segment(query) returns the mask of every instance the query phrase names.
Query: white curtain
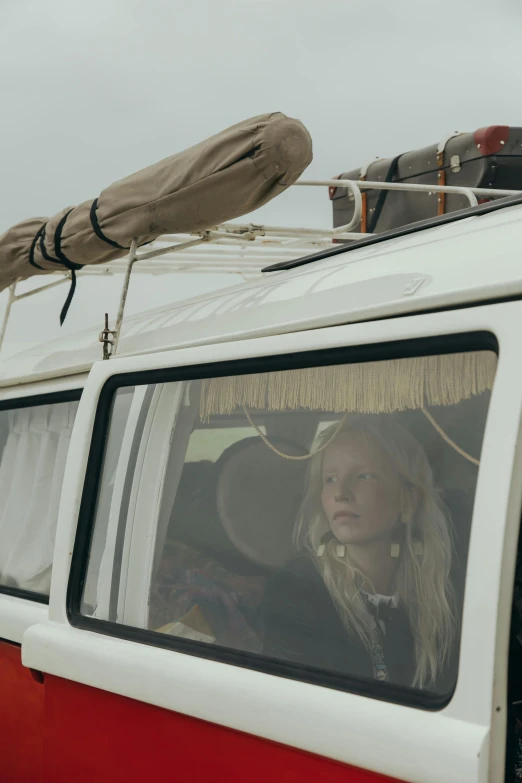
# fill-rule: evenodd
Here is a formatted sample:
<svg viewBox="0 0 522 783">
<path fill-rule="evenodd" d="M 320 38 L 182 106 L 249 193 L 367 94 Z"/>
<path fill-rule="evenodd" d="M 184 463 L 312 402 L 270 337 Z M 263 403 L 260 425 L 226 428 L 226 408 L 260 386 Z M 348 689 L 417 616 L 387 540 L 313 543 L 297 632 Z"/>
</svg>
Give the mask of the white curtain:
<svg viewBox="0 0 522 783">
<path fill-rule="evenodd" d="M 95 521 L 94 537 L 100 527 L 106 547 L 99 565 L 90 557 L 86 585 L 90 590 L 83 595 L 86 603 L 85 611 L 100 619 L 112 619 L 139 627 L 148 627 L 149 595 L 150 581 L 158 546 L 163 547 L 166 529 L 184 462 L 188 441 L 198 409 L 199 396 L 189 393 L 195 382 L 176 382 L 156 384 L 151 399 L 142 395 L 142 405 L 147 407 L 147 416 L 137 429 L 143 415 L 135 411 L 129 415 L 127 431 L 118 452 L 119 460 L 116 468 L 104 466 L 100 493 L 105 491 L 106 484 L 113 483 L 115 488 L 108 493 L 110 504 L 98 505 Z M 120 579 L 118 587 L 117 616 L 111 617 L 113 574 L 116 562 L 120 562 Z M 125 537 L 118 552 L 117 537 L 123 521 L 125 525 Z M 160 511 L 155 511 L 157 498 L 162 498 Z M 114 434 L 112 422 L 108 440 L 109 445 Z M 96 593 L 93 597 L 94 580 L 97 576 Z"/>
<path fill-rule="evenodd" d="M 78 402 L 66 402 L 7 411 L 0 415 L 7 416 L 8 433 L 0 464 L 0 583 L 48 594 L 49 590 L 58 510 L 65 466 L 72 428 L 77 409 Z"/>
</svg>

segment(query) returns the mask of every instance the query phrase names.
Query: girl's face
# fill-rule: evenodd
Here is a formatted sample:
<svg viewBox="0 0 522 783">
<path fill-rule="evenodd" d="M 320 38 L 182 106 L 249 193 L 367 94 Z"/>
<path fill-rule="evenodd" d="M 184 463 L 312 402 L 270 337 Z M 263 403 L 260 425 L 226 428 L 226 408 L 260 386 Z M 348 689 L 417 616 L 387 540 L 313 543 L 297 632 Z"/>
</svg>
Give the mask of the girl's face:
<svg viewBox="0 0 522 783">
<path fill-rule="evenodd" d="M 393 530 L 399 519 L 401 511 L 402 480 L 389 461 L 368 438 L 360 433 L 346 432 L 340 434 L 325 451 L 323 458 L 321 503 L 331 529 L 338 541 L 344 544 L 364 544 L 383 537 L 391 539 Z"/>
</svg>

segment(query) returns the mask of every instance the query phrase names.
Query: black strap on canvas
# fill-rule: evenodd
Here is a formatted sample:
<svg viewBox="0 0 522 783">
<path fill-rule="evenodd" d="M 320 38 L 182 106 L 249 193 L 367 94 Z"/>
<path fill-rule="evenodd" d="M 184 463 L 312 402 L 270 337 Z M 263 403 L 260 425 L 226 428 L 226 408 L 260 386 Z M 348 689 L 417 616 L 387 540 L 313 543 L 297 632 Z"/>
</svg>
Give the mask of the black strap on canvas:
<svg viewBox="0 0 522 783">
<path fill-rule="evenodd" d="M 42 257 L 46 260 L 53 263 L 61 263 L 57 259 L 53 258 L 47 251 L 45 243 L 46 236 L 47 222 L 42 228 L 40 232 L 39 247 Z"/>
<path fill-rule="evenodd" d="M 76 271 L 84 266 L 71 261 L 64 253 L 61 247 L 61 241 L 63 229 L 68 216 L 72 209 L 63 216 L 58 225 L 54 237 L 54 248 L 56 257 L 52 257 L 48 252 L 45 243 L 46 231 L 47 223 L 43 224 L 36 234 L 31 244 L 29 255 L 29 263 L 39 270 L 47 271 L 35 261 L 34 255 L 37 244 L 39 244 L 39 248 L 43 258 L 47 261 L 54 263 L 61 264 L 71 271 L 71 285 L 67 297 L 60 314 L 60 325 L 62 325 L 66 317 L 76 289 Z"/>
<path fill-rule="evenodd" d="M 67 219 L 72 209 L 64 214 L 57 227 L 54 236 L 54 246 L 55 258 L 48 253 L 45 243 L 47 222 L 42 225 L 32 241 L 29 253 L 29 263 L 36 268 L 44 271 L 48 271 L 34 260 L 35 248 L 38 244 L 42 256 L 47 262 L 61 264 L 71 271 L 71 284 L 69 292 L 60 314 L 60 324 L 62 325 L 66 317 L 76 289 L 76 271 L 82 269 L 83 265 L 71 261 L 62 250 L 61 243 L 63 229 Z M 98 199 L 96 198 L 92 203 L 90 210 L 90 222 L 95 233 L 102 241 L 115 248 L 123 250 L 129 249 L 110 239 L 104 234 L 100 226 L 97 215 Z"/>
<path fill-rule="evenodd" d="M 381 214 L 387 195 L 390 192 L 386 190 L 381 190 L 375 208 L 367 225 L 367 233 L 373 233 Z M 398 167 L 398 163 L 400 159 L 401 155 L 399 155 L 392 160 L 391 162 L 386 176 L 384 182 L 391 182 L 394 180 Z"/>
<path fill-rule="evenodd" d="M 63 325 L 74 296 L 76 289 L 77 279 L 76 274 L 76 270 L 71 269 L 71 285 L 65 301 L 60 314 L 60 325 Z"/>
<path fill-rule="evenodd" d="M 60 325 L 63 325 L 75 292 L 77 280 L 75 272 L 84 266 L 73 262 L 66 257 L 61 247 L 61 239 L 64 226 L 69 215 L 72 211 L 72 208 L 63 216 L 58 225 L 54 235 L 54 246 L 55 254 L 59 262 L 71 271 L 71 285 L 67 297 L 60 314 Z"/>
<path fill-rule="evenodd" d="M 123 247 L 118 243 L 108 238 L 103 232 L 100 226 L 97 215 L 98 199 L 97 197 L 92 203 L 90 211 L 90 216 L 91 224 L 96 235 L 103 241 L 113 247 L 118 249 L 127 250 L 128 248 Z"/>
<path fill-rule="evenodd" d="M 37 269 L 44 270 L 34 259 L 34 255 L 37 244 L 45 230 L 46 223 L 44 223 L 37 232 L 31 244 L 29 255 L 29 263 Z"/>
</svg>

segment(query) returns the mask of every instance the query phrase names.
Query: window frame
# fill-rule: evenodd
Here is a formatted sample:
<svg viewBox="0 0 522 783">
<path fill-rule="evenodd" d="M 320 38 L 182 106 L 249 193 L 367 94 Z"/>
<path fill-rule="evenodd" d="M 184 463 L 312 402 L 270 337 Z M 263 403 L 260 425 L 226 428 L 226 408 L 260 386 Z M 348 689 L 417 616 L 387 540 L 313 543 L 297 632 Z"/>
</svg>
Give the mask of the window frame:
<svg viewBox="0 0 522 783">
<path fill-rule="evenodd" d="M 46 393 L 30 396 L 11 398 L 4 400 L 0 400 L 0 413 L 5 411 L 22 409 L 69 402 L 79 402 L 83 392 L 83 388 L 79 388 L 70 390 Z M 23 599 L 45 605 L 49 605 L 49 596 L 42 593 L 37 592 L 15 587 L 5 586 L 0 581 L 0 594 Z"/>
<path fill-rule="evenodd" d="M 122 580 L 121 576 L 114 598 L 118 605 L 118 613 L 124 618 L 148 618 L 148 606 L 150 579 L 153 568 L 163 502 L 166 472 L 171 452 L 170 446 L 179 409 L 182 403 L 185 391 L 176 386 L 173 396 L 169 394 L 168 383 L 150 387 L 151 395 L 150 405 L 146 411 L 143 434 L 139 444 L 137 461 L 130 494 L 127 525 L 122 525 L 122 567 L 121 575 L 124 579 L 125 590 L 121 593 Z M 139 490 L 143 483 L 147 486 L 147 491 Z M 130 573 L 134 578 L 128 582 Z"/>
<path fill-rule="evenodd" d="M 125 531 L 122 522 L 123 515 L 128 513 L 128 508 L 130 501 L 130 494 L 126 497 L 126 489 L 129 483 L 128 466 L 136 460 L 139 447 L 139 442 L 143 436 L 143 429 L 147 412 L 147 400 L 149 402 L 153 391 L 144 386 L 139 396 L 132 390 L 132 399 L 122 435 L 122 441 L 120 445 L 120 453 L 127 454 L 126 469 L 124 476 L 118 461 L 116 467 L 115 482 L 108 512 L 105 546 L 101 556 L 96 582 L 98 582 L 106 549 L 111 549 L 116 566 L 112 570 L 109 581 L 109 588 L 106 600 L 106 607 L 109 617 L 117 614 L 117 603 L 114 599 L 117 594 L 117 588 L 124 568 L 124 564 L 121 558 L 121 552 Z M 111 407 L 111 416 L 113 407 L 117 400 L 117 393 L 115 393 Z M 106 444 L 106 449 L 110 441 L 109 435 Z M 104 450 L 104 459 L 107 454 Z"/>
<path fill-rule="evenodd" d="M 88 563 L 88 556 L 95 520 L 96 505 L 102 473 L 104 446 L 107 437 L 113 396 L 119 387 L 193 380 L 344 364 L 349 364 L 487 350 L 499 353 L 498 341 L 492 332 L 484 330 L 459 333 L 306 351 L 276 355 L 115 374 L 106 380 L 100 391 L 93 427 L 66 596 L 66 613 L 69 624 L 76 628 L 232 665 L 399 705 L 437 712 L 449 704 L 455 691 L 456 683 L 448 694 L 440 694 L 349 675 L 341 675 L 311 666 L 293 663 L 257 654 L 166 635 L 161 633 L 83 615 L 80 610 Z"/>
</svg>

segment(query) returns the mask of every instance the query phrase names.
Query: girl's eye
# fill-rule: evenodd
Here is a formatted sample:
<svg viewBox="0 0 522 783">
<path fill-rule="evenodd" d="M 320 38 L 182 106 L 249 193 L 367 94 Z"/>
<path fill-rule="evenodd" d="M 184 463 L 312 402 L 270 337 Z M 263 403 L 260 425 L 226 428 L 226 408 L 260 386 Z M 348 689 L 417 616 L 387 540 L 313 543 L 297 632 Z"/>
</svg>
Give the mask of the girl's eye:
<svg viewBox="0 0 522 783">
<path fill-rule="evenodd" d="M 325 476 L 323 480 L 324 482 L 324 484 L 333 484 L 337 483 L 337 476 L 331 475 L 329 476 Z"/>
<path fill-rule="evenodd" d="M 375 474 L 374 474 L 367 472 L 363 472 L 358 475 L 358 479 L 365 480 L 369 480 L 374 479 L 376 478 Z"/>
</svg>

